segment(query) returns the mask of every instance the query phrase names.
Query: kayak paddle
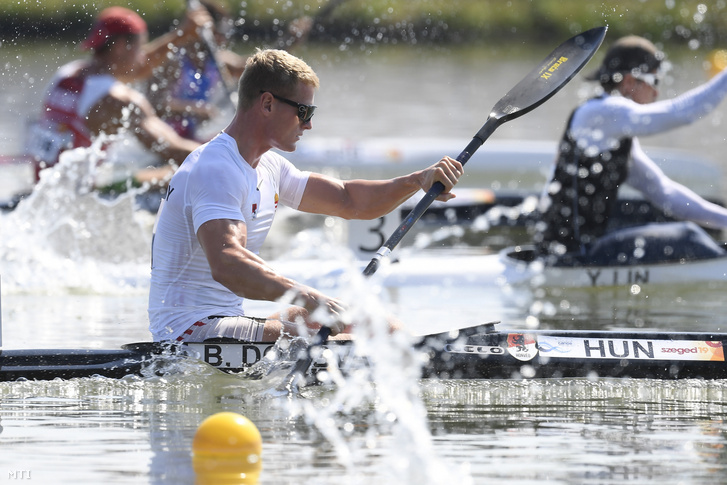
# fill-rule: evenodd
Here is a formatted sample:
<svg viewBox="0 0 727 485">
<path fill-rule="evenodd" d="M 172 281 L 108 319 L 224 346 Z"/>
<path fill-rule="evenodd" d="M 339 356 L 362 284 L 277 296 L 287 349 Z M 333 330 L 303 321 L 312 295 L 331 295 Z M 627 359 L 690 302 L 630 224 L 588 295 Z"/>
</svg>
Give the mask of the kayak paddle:
<svg viewBox="0 0 727 485">
<path fill-rule="evenodd" d="M 528 113 L 548 100 L 570 81 L 585 65 L 593 56 L 605 38 L 607 27 L 596 27 L 573 37 L 564 42 L 549 54 L 545 59 L 502 98 L 494 106 L 485 123 L 456 159 L 464 165 L 474 153 L 494 132 L 502 124 Z M 444 184 L 436 182 L 408 215 L 371 260 L 363 272 L 366 277 L 375 273 L 379 266 L 381 259 L 388 256 L 394 248 L 444 189 Z M 323 326 L 317 333 L 304 356 L 298 360 L 286 379 L 285 388 L 289 391 L 295 390 L 295 382 L 299 376 L 304 376 L 313 361 L 313 349 L 324 344 L 330 334 L 330 328 Z"/>
<path fill-rule="evenodd" d="M 573 37 L 559 46 L 500 100 L 493 108 L 485 123 L 457 158 L 464 166 L 472 155 L 492 134 L 502 124 L 524 115 L 541 105 L 555 94 L 573 78 L 593 56 L 605 37 L 607 27 L 597 27 Z M 382 258 L 388 256 L 394 248 L 444 189 L 443 183 L 437 182 L 429 190 L 374 256 L 364 271 L 364 275 L 369 276 L 375 273 Z"/>
</svg>

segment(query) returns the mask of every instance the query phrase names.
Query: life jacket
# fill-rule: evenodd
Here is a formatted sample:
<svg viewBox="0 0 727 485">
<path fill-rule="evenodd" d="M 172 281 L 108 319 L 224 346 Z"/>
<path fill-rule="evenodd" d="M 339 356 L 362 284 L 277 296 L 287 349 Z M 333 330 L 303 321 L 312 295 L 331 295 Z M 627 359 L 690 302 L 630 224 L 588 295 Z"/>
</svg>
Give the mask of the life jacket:
<svg viewBox="0 0 727 485">
<path fill-rule="evenodd" d="M 536 236 L 536 242 L 543 254 L 554 254 L 554 244 L 562 244 L 567 252 L 577 256 L 584 256 L 595 241 L 606 233 L 608 221 L 617 204 L 618 189 L 628 176 L 628 164 L 633 138 L 626 137 L 619 140 L 618 147 L 591 157 L 587 156 L 572 137 L 570 127 L 575 110 L 570 117 L 559 147 L 559 152 L 553 176 L 546 188 L 545 196 L 549 199 L 543 206 Z"/>
<path fill-rule="evenodd" d="M 70 76 L 59 80 L 51 86 L 44 99 L 42 113 L 40 118 L 31 129 L 28 150 L 34 161 L 36 181 L 39 180 L 39 172 L 44 168 L 57 164 L 61 152 L 74 148 L 91 146 L 91 134 L 86 125 L 84 118 L 78 114 L 78 108 L 86 79 L 80 70 Z"/>
</svg>

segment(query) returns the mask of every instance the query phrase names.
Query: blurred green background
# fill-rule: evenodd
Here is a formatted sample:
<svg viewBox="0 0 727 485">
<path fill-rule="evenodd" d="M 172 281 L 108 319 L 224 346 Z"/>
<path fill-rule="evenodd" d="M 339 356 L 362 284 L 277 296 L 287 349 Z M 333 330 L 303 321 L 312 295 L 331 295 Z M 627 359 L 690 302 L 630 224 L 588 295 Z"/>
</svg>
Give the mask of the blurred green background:
<svg viewBox="0 0 727 485">
<path fill-rule="evenodd" d="M 564 38 L 591 27 L 608 24 L 610 39 L 632 33 L 646 36 L 658 43 L 673 45 L 680 44 L 693 48 L 727 46 L 727 2 L 723 0 L 704 1 L 656 0 L 603 1 L 577 0 L 348 0 L 341 2 L 311 35 L 310 41 L 329 42 L 365 43 L 384 42 L 396 43 L 527 42 Z M 166 31 L 185 9 L 185 0 L 150 1 L 140 0 L 83 2 L 68 0 L 0 0 L 0 42 L 12 42 L 40 38 L 76 40 L 86 35 L 96 13 L 105 6 L 122 5 L 138 11 L 147 21 L 153 35 Z M 314 16 L 330 0 L 244 0 L 222 1 L 228 5 L 237 21 L 236 34 L 258 40 L 275 38 L 283 32 L 288 21 L 303 15 Z"/>
</svg>

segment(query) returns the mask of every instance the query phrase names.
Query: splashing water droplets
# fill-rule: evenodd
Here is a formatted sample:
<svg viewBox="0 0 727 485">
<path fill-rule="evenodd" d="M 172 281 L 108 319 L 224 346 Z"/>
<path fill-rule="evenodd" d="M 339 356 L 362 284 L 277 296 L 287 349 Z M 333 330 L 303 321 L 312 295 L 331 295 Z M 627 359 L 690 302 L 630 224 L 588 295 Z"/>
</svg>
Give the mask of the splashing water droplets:
<svg viewBox="0 0 727 485">
<path fill-rule="evenodd" d="M 378 455 L 385 449 L 387 475 L 395 477 L 394 483 L 441 483 L 452 474 L 451 468 L 444 465 L 436 455 L 427 423 L 426 409 L 420 398 L 419 378 L 421 374 L 422 356 L 413 348 L 412 339 L 406 331 L 391 332 L 388 305 L 377 274 L 369 278 L 363 277 L 356 265 L 352 264 L 344 275 L 340 273 L 336 291 L 341 300 L 349 302 L 348 317 L 356 323 L 353 332 L 355 340 L 354 355 L 339 366 L 332 352 L 324 352 L 328 367 L 319 377 L 323 377 L 323 385 L 303 389 L 303 396 L 316 399 L 291 399 L 289 411 L 294 416 L 302 416 L 309 425 L 314 426 L 332 447 L 338 461 L 352 474 L 369 462 L 372 451 Z"/>
<path fill-rule="evenodd" d="M 125 194 L 112 201 L 102 199 L 93 191 L 95 168 L 103 155 L 98 143 L 87 149 L 77 149 L 65 152 L 57 165 L 43 171 L 39 182 L 29 196 L 22 200 L 14 211 L 0 216 L 0 229 L 4 235 L 0 247 L 0 260 L 4 261 L 3 274 L 4 289 L 20 291 L 36 290 L 57 292 L 70 290 L 88 292 L 120 291 L 131 288 L 146 288 L 148 284 L 148 249 L 150 244 L 149 215 L 135 210 L 133 193 Z"/>
</svg>

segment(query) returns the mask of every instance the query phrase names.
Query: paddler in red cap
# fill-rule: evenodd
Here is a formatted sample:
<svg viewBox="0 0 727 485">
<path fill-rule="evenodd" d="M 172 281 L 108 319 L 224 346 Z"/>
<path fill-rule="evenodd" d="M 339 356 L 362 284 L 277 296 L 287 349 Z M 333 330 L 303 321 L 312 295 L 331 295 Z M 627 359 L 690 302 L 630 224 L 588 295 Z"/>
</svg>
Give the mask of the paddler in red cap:
<svg viewBox="0 0 727 485">
<path fill-rule="evenodd" d="M 43 108 L 40 119 L 31 130 L 29 150 L 35 161 L 37 178 L 41 170 L 58 162 L 60 153 L 67 149 L 90 146 L 93 139 L 102 133 L 110 135 L 125 129 L 134 134 L 144 146 L 160 156 L 165 165 L 136 175 L 140 182 L 163 182 L 165 174 L 171 176 L 174 166 L 181 164 L 187 155 L 198 146 L 198 142 L 180 137 L 176 132 L 158 118 L 145 95 L 126 84 L 150 77 L 153 69 L 167 62 L 172 52 L 179 47 L 199 40 L 198 30 L 212 20 L 205 9 L 189 10 L 180 27 L 148 43 L 147 23 L 135 12 L 122 7 L 114 6 L 101 11 L 88 36 L 81 44 L 82 49 L 92 51 L 92 58 L 73 61 L 61 67 L 51 80 L 43 99 Z"/>
</svg>

